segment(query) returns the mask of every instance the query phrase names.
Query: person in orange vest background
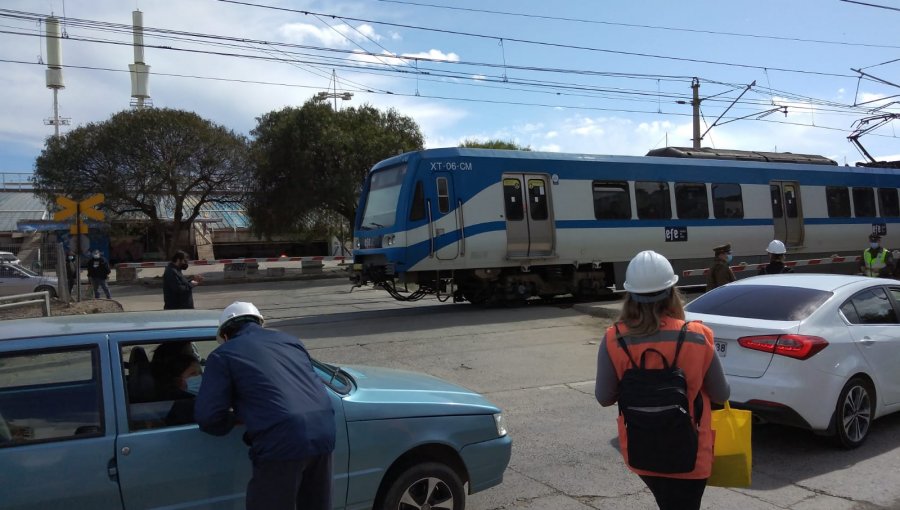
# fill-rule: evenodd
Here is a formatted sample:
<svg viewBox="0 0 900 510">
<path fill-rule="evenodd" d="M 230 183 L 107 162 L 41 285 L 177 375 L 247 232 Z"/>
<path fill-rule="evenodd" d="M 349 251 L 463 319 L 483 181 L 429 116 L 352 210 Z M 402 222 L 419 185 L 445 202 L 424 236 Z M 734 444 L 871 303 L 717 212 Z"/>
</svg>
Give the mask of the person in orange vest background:
<svg viewBox="0 0 900 510">
<path fill-rule="evenodd" d="M 676 365 L 683 372 L 689 409 L 684 410 L 691 417 L 696 437 L 696 459 L 691 458 L 692 470 L 681 472 L 657 472 L 633 467 L 629 455 L 628 437 L 621 405 L 618 420 L 620 450 L 628 468 L 639 475 L 653 494 L 661 510 L 673 509 L 686 510 L 699 508 L 712 465 L 714 435 L 711 429 L 710 402 L 722 403 L 728 399 L 731 392 L 714 347 L 713 331 L 699 322 L 686 323 L 681 294 L 674 286 L 678 280 L 669 261 L 664 256 L 652 251 L 643 251 L 635 256 L 628 265 L 624 287 L 627 292 L 618 321 L 608 328 L 599 348 L 595 389 L 596 400 L 604 407 L 614 405 L 625 390 L 621 384 L 626 371 L 636 367 L 636 359 L 647 369 L 661 369 Z"/>
</svg>

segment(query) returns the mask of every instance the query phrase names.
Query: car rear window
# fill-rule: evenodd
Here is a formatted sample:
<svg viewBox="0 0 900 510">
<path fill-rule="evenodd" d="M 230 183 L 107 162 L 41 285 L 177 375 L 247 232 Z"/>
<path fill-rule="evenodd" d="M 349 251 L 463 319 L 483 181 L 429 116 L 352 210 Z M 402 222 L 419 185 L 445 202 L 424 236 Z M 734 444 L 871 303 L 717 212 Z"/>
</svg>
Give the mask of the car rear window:
<svg viewBox="0 0 900 510">
<path fill-rule="evenodd" d="M 806 318 L 834 294 L 830 291 L 793 287 L 762 285 L 732 285 L 718 288 L 697 298 L 686 307 L 688 312 L 733 317 L 786 321 L 798 321 Z"/>
</svg>

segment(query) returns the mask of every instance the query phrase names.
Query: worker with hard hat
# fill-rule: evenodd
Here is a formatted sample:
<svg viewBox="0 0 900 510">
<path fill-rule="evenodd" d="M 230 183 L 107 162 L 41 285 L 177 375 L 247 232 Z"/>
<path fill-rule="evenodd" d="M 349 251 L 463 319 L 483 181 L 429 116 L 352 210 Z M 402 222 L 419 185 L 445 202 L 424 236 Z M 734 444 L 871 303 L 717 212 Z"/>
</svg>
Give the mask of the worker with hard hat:
<svg viewBox="0 0 900 510">
<path fill-rule="evenodd" d="M 790 273 L 794 271 L 791 268 L 786 266 L 784 262 L 784 256 L 787 250 L 783 242 L 777 239 L 770 242 L 765 251 L 769 254 L 769 264 L 759 268 L 758 273 L 760 275 Z"/>
<path fill-rule="evenodd" d="M 213 435 L 226 435 L 238 421 L 245 424 L 244 440 L 250 447 L 253 473 L 246 490 L 246 509 L 251 510 L 294 510 L 298 508 L 314 510 L 331 510 L 332 474 L 331 454 L 335 446 L 335 426 L 334 411 L 323 382 L 315 373 L 309 354 L 301 341 L 287 334 L 263 328 L 264 318 L 252 303 L 236 302 L 225 308 L 220 318 L 217 337 L 222 344 L 207 357 L 202 384 L 195 404 L 195 418 L 201 430 Z"/>
<path fill-rule="evenodd" d="M 730 244 L 724 244 L 713 248 L 714 254 L 714 260 L 712 266 L 708 269 L 707 277 L 706 292 L 736 280 L 736 278 L 729 266 L 733 259 Z"/>
<path fill-rule="evenodd" d="M 869 234 L 869 248 L 864 250 L 860 266 L 860 270 L 863 275 L 871 277 L 876 277 L 889 276 L 893 272 L 894 262 L 891 252 L 881 246 L 881 236 L 875 233 Z"/>
<path fill-rule="evenodd" d="M 595 389 L 595 397 L 602 406 L 611 406 L 627 391 L 628 380 L 623 381 L 626 371 L 636 368 L 638 363 L 645 369 L 656 370 L 677 366 L 683 373 L 689 409 L 683 410 L 689 414 L 696 431 L 696 456 L 692 461 L 693 469 L 680 472 L 675 471 L 657 472 L 636 467 L 632 448 L 641 448 L 633 442 L 639 436 L 629 433 L 622 414 L 618 417 L 620 450 L 628 467 L 642 478 L 653 494 L 660 508 L 699 509 L 706 482 L 711 473 L 714 437 L 711 429 L 710 402 L 722 403 L 728 399 L 730 390 L 714 347 L 713 332 L 700 322 L 685 322 L 682 296 L 674 286 L 678 280 L 669 261 L 664 256 L 652 251 L 643 251 L 635 256 L 628 265 L 624 287 L 627 291 L 617 323 L 607 329 L 599 348 Z M 659 456 L 671 450 L 681 450 L 680 445 L 671 445 L 671 448 L 660 448 Z"/>
</svg>

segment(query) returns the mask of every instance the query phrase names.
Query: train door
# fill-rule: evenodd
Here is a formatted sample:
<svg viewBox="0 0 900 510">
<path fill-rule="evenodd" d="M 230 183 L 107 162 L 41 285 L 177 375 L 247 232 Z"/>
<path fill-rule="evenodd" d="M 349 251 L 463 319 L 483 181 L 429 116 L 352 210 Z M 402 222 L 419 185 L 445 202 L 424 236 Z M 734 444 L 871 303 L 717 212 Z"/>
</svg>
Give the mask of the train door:
<svg viewBox="0 0 900 510">
<path fill-rule="evenodd" d="M 789 247 L 802 246 L 804 239 L 804 230 L 799 183 L 791 181 L 770 181 L 770 191 L 774 228 L 774 238 L 781 240 Z"/>
<path fill-rule="evenodd" d="M 459 228 L 453 187 L 452 172 L 435 172 L 435 201 L 432 205 L 432 214 L 433 228 L 432 233 L 436 258 L 442 260 L 453 260 L 459 255 Z"/>
<path fill-rule="evenodd" d="M 554 253 L 555 241 L 548 176 L 536 174 L 504 174 L 503 181 L 504 208 L 507 228 L 507 255 L 511 258 L 520 258 L 549 256 Z"/>
</svg>

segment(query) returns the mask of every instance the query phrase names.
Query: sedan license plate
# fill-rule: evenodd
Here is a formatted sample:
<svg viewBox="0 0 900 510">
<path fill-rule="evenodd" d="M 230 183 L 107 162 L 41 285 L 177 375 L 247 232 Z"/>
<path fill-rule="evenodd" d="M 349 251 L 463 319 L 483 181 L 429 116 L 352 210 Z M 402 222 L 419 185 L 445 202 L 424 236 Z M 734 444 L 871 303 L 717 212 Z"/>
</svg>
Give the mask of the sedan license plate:
<svg viewBox="0 0 900 510">
<path fill-rule="evenodd" d="M 725 357 L 726 355 L 727 350 L 727 346 L 726 342 L 722 341 L 714 340 L 715 346 L 715 350 L 719 357 Z"/>
</svg>

